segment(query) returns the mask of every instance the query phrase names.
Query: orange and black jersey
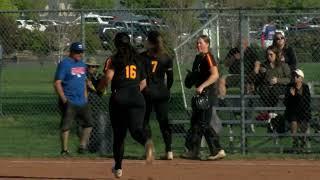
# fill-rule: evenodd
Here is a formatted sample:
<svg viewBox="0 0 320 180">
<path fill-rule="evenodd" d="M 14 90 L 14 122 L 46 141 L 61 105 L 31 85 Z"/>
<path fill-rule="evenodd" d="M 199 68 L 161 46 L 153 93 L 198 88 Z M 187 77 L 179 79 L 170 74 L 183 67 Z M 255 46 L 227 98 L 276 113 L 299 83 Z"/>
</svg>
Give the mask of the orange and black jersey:
<svg viewBox="0 0 320 180">
<path fill-rule="evenodd" d="M 210 52 L 206 53 L 201 53 L 197 55 L 196 56 L 194 61 L 193 64 L 192 72 L 196 74 L 197 75 L 197 79 L 195 85 L 197 87 L 198 87 L 209 78 L 210 74 L 210 68 L 213 66 L 217 66 L 217 64 L 213 56 Z"/>
<path fill-rule="evenodd" d="M 155 56 L 151 55 L 146 51 L 146 52 L 141 53 L 142 58 L 143 56 L 145 69 L 147 76 L 147 85 L 165 85 L 165 75 L 167 76 L 167 80 L 166 84 L 168 89 L 170 89 L 173 83 L 173 60 L 167 54 L 163 54 L 159 56 Z"/>
<path fill-rule="evenodd" d="M 143 62 L 138 58 L 133 62 L 128 63 L 126 64 L 118 59 L 114 57 L 111 57 L 106 60 L 104 68 L 104 71 L 107 71 L 109 69 L 113 69 L 114 71 L 114 75 L 111 84 L 111 90 L 113 91 L 117 89 L 124 88 L 138 87 L 140 82 L 146 78 L 145 70 L 144 69 Z"/>
</svg>

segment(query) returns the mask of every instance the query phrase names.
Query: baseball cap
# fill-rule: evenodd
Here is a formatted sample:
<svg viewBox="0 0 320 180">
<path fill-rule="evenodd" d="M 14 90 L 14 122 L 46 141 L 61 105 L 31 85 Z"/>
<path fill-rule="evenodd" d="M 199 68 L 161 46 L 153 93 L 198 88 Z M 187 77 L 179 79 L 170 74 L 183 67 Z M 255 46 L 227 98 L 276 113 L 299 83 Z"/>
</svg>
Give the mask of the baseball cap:
<svg viewBox="0 0 320 180">
<path fill-rule="evenodd" d="M 70 51 L 77 52 L 83 52 L 84 50 L 83 44 L 80 42 L 75 42 L 73 43 L 72 43 L 70 47 Z"/>
<path fill-rule="evenodd" d="M 299 76 L 303 78 L 304 78 L 304 74 L 302 70 L 298 69 L 294 70 L 294 72 Z"/>
</svg>

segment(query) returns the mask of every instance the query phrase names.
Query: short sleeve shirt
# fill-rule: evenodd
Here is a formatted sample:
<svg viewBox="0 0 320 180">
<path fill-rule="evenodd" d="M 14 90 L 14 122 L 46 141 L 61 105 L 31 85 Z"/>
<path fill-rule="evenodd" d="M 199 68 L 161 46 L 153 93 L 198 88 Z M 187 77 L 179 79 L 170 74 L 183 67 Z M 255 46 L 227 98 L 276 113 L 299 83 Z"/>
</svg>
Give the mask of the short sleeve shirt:
<svg viewBox="0 0 320 180">
<path fill-rule="evenodd" d="M 66 57 L 59 63 L 56 72 L 55 76 L 55 80 L 61 80 L 62 82 L 63 91 L 68 101 L 76 105 L 84 105 L 88 102 L 85 96 L 86 78 L 86 66 L 84 62 L 82 60 L 78 61 L 73 59 L 69 57 Z"/>
<path fill-rule="evenodd" d="M 143 63 L 139 57 L 137 57 L 135 62 L 132 62 L 125 64 L 121 61 L 115 57 L 112 57 L 107 59 L 105 64 L 104 71 L 108 69 L 113 69 L 114 71 L 114 75 L 112 80 L 111 87 L 112 91 L 116 89 L 123 88 L 125 88 L 138 87 L 140 82 L 146 78 L 145 69 L 144 71 Z"/>
<path fill-rule="evenodd" d="M 167 54 L 163 54 L 158 56 L 154 56 L 150 55 L 146 52 L 145 52 L 141 54 L 144 60 L 145 69 L 147 76 L 147 81 L 148 85 L 152 84 L 157 85 L 164 85 L 165 83 L 165 73 L 169 71 L 172 71 L 173 67 L 173 60 Z"/>
<path fill-rule="evenodd" d="M 210 53 L 204 53 L 206 54 L 201 53 L 197 55 L 194 61 L 192 71 L 199 75 L 198 76 L 195 86 L 198 87 L 209 78 L 210 74 L 210 68 L 213 66 L 217 66 L 217 64 L 212 54 Z"/>
</svg>

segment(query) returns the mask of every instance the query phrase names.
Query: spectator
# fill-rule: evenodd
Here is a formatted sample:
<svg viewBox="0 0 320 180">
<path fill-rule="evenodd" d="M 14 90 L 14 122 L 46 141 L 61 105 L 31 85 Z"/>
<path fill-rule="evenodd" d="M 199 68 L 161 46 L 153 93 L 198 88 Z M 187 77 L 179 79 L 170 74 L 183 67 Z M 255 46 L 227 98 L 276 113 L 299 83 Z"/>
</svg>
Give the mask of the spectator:
<svg viewBox="0 0 320 180">
<path fill-rule="evenodd" d="M 186 146 L 189 151 L 184 154 L 183 157 L 188 158 L 197 158 L 200 150 L 200 144 L 202 136 L 204 135 L 207 142 L 210 153 L 208 160 L 215 160 L 223 158 L 226 156 L 225 152 L 222 148 L 219 141 L 219 136 L 210 124 L 211 119 L 212 115 L 212 104 L 214 96 L 214 83 L 219 79 L 219 74 L 216 62 L 213 57 L 213 56 L 209 50 L 210 41 L 209 37 L 205 35 L 201 35 L 197 40 L 197 49 L 199 53 L 195 58 L 193 65 L 192 71 L 193 81 L 196 88 L 196 94 L 206 94 L 209 100 L 209 106 L 203 109 L 193 106 L 192 110 L 191 125 L 189 132 L 191 134 L 187 134 L 186 142 Z"/>
<path fill-rule="evenodd" d="M 89 137 L 88 150 L 91 152 L 96 152 L 98 151 L 105 154 L 111 152 L 112 140 L 112 132 L 110 122 L 108 118 L 108 115 L 103 106 L 106 106 L 106 104 L 101 96 L 103 94 L 98 94 L 97 87 L 103 75 L 97 72 L 100 66 L 94 57 L 89 57 L 86 62 L 87 68 L 87 78 L 88 100 L 92 116 L 93 122 L 93 127 L 90 138 Z"/>
<path fill-rule="evenodd" d="M 266 57 L 267 61 L 264 62 L 259 69 L 259 73 L 257 75 L 256 84 L 258 84 L 259 85 L 258 92 L 260 95 L 264 106 L 271 107 L 272 107 L 276 106 L 279 100 L 279 95 L 284 94 L 285 89 L 286 85 L 290 82 L 290 77 L 291 75 L 289 66 L 285 63 L 280 60 L 281 55 L 279 51 L 276 47 L 270 45 L 267 49 Z"/>
<path fill-rule="evenodd" d="M 92 126 L 91 118 L 89 110 L 87 98 L 86 78 L 86 66 L 82 60 L 83 52 L 84 50 L 82 44 L 77 42 L 71 44 L 70 49 L 70 55 L 62 60 L 59 64 L 56 71 L 55 77 L 55 81 L 54 85 L 56 91 L 59 96 L 59 106 L 62 112 L 61 125 L 61 156 L 70 156 L 68 148 L 68 141 L 70 128 L 73 120 L 78 117 L 80 125 L 84 128 L 80 137 L 80 145 L 77 153 L 84 153 L 86 150 L 87 142 L 91 132 Z"/>
<path fill-rule="evenodd" d="M 89 93 L 92 92 L 97 92 L 96 89 L 98 85 L 101 78 L 102 78 L 102 74 L 97 73 L 99 68 L 100 64 L 97 63 L 95 58 L 93 57 L 89 57 L 86 62 L 87 68 L 87 85 Z"/>
<path fill-rule="evenodd" d="M 218 97 L 223 98 L 226 94 L 226 88 L 232 86 L 236 87 L 240 86 L 241 63 L 241 59 L 240 50 L 237 48 L 232 48 L 228 53 L 225 59 L 225 65 L 228 69 L 229 74 L 219 79 L 218 84 L 218 93 L 217 91 Z M 245 89 L 246 94 L 250 94 L 254 93 L 254 76 L 258 70 L 257 70 L 260 66 L 260 62 L 258 57 L 253 47 L 247 47 L 244 52 L 244 63 L 245 85 Z"/>
<path fill-rule="evenodd" d="M 225 65 L 228 69 L 229 74 L 219 79 L 218 84 L 217 92 L 218 96 L 218 102 L 219 106 L 233 106 L 228 104 L 228 102 L 224 100 L 224 96 L 225 96 L 227 91 L 227 87 L 239 87 L 241 82 L 241 59 L 240 50 L 237 48 L 232 48 L 227 55 L 225 59 Z M 246 48 L 244 52 L 244 64 L 245 86 L 245 94 L 254 94 L 255 92 L 254 77 L 260 66 L 260 62 L 256 52 L 258 46 L 252 46 Z M 234 112 L 230 114 L 230 119 L 235 119 L 240 112 Z M 254 132 L 254 124 L 250 124 L 250 128 L 245 128 L 250 132 Z M 252 112 L 246 112 L 246 118 L 251 120 L 252 116 Z M 253 106 L 253 102 L 250 98 L 247 102 L 247 106 Z"/>
<path fill-rule="evenodd" d="M 297 65 L 297 61 L 295 52 L 292 47 L 288 46 L 287 41 L 284 36 L 285 35 L 280 32 L 276 32 L 274 36 L 272 46 L 273 46 L 277 47 L 280 51 L 281 55 L 280 60 L 288 64 L 292 72 L 296 69 Z"/>
<path fill-rule="evenodd" d="M 270 46 L 271 44 L 272 46 L 272 42 L 275 32 L 276 34 L 276 27 L 273 21 L 271 20 L 270 22 L 264 25 L 262 30 L 261 37 L 261 46 L 262 48 L 266 48 Z"/>
<path fill-rule="evenodd" d="M 295 136 L 298 132 L 306 134 L 309 126 L 309 122 L 311 118 L 311 100 L 310 93 L 308 85 L 303 82 L 304 74 L 302 70 L 296 69 L 293 74 L 294 78 L 294 82 L 289 84 L 286 91 L 284 102 L 286 108 L 285 112 L 285 116 L 291 125 L 291 132 L 293 136 L 293 147 L 295 151 L 299 151 L 304 149 L 306 145 L 306 136 L 300 137 Z"/>
</svg>

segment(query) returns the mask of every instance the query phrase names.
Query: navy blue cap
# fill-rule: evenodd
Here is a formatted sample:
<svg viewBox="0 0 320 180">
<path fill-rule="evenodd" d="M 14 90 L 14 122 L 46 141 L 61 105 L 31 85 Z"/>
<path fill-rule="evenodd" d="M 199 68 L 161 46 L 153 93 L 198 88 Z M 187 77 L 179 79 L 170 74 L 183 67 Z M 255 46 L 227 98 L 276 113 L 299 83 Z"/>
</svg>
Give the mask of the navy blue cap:
<svg viewBox="0 0 320 180">
<path fill-rule="evenodd" d="M 80 42 L 75 42 L 73 43 L 72 43 L 70 47 L 70 51 L 74 51 L 83 52 L 84 50 L 83 44 Z"/>
</svg>

